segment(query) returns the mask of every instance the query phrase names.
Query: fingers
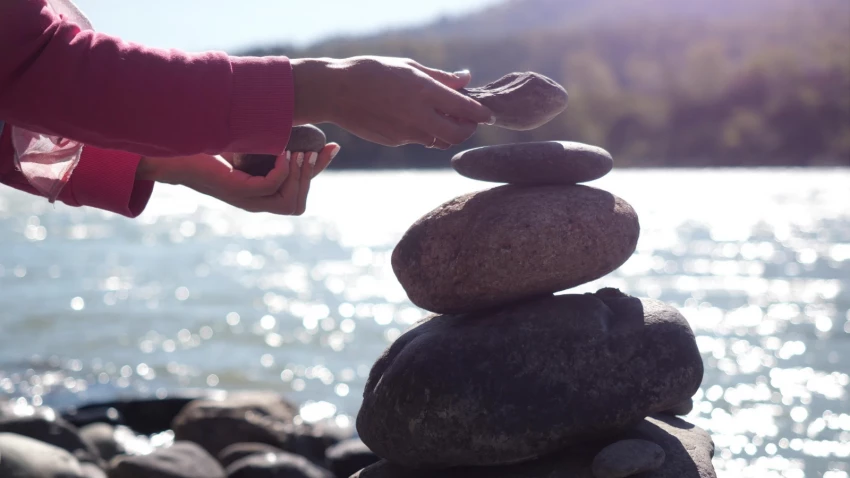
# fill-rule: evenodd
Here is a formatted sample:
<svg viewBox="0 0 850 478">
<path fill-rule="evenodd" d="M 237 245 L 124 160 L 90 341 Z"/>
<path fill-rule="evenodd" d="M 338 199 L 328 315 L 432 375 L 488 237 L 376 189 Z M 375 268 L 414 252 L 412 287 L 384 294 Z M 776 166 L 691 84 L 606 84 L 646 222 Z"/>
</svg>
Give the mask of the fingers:
<svg viewBox="0 0 850 478">
<path fill-rule="evenodd" d="M 493 122 L 493 114 L 491 110 L 469 97 L 445 87 L 438 87 L 433 90 L 432 102 L 435 108 L 438 112 L 457 118 L 463 121 L 468 121 L 477 124 L 489 124 Z"/>
<path fill-rule="evenodd" d="M 274 168 L 264 176 L 252 176 L 242 171 L 234 170 L 231 173 L 242 179 L 229 194 L 236 194 L 248 197 L 259 197 L 271 195 L 278 191 L 289 177 L 291 168 L 290 164 L 289 153 L 276 157 Z"/>
<path fill-rule="evenodd" d="M 305 153 L 305 158 L 301 169 L 296 208 L 292 215 L 299 216 L 305 213 L 307 197 L 309 191 L 311 180 L 313 176 L 312 172 L 313 168 L 317 161 L 318 153 L 311 152 L 309 153 Z"/>
<path fill-rule="evenodd" d="M 303 153 L 287 153 L 291 155 L 291 172 L 279 190 L 279 199 L 277 208 L 277 214 L 291 215 L 297 210 L 298 194 L 301 178 L 301 173 L 304 157 Z"/>
<path fill-rule="evenodd" d="M 471 80 L 471 75 L 469 70 L 463 70 L 453 73 L 449 73 L 444 71 L 423 66 L 417 62 L 411 62 L 409 65 L 423 72 L 435 80 L 449 88 L 456 90 L 467 87 Z"/>
<path fill-rule="evenodd" d="M 340 144 L 333 143 L 329 143 L 318 155 L 316 162 L 312 170 L 312 177 L 315 177 L 327 168 L 330 163 L 338 154 L 341 148 Z"/>
<path fill-rule="evenodd" d="M 430 139 L 422 144 L 428 146 L 432 144 L 434 138 L 450 145 L 454 145 L 461 144 L 474 134 L 477 128 L 477 124 L 466 122 L 459 122 L 436 112 L 430 112 L 425 119 L 424 127 Z"/>
</svg>

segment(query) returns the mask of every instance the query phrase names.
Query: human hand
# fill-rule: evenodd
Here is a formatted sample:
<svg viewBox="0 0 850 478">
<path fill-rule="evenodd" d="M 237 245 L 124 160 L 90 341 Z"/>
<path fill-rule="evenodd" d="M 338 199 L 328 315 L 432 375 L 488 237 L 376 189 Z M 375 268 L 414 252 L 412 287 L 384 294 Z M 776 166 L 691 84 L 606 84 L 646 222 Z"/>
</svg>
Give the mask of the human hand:
<svg viewBox="0 0 850 478">
<path fill-rule="evenodd" d="M 330 143 L 319 153 L 301 153 L 289 152 L 277 157 L 274 168 L 265 176 L 253 176 L 235 169 L 224 157 L 201 154 L 189 156 L 164 158 L 143 157 L 137 172 L 137 179 L 150 180 L 171 184 L 179 184 L 249 212 L 266 212 L 283 215 L 302 215 L 305 211 L 311 180 L 326 168 L 341 148 L 335 143 Z"/>
<path fill-rule="evenodd" d="M 492 123 L 492 111 L 456 90 L 467 87 L 471 79 L 468 72 L 449 73 L 425 67 L 411 60 L 397 58 L 364 56 L 340 60 L 320 59 L 292 60 L 296 92 L 295 111 L 295 124 L 331 122 L 364 139 L 387 146 L 417 144 L 444 149 L 463 142 L 473 134 L 480 123 Z"/>
</svg>

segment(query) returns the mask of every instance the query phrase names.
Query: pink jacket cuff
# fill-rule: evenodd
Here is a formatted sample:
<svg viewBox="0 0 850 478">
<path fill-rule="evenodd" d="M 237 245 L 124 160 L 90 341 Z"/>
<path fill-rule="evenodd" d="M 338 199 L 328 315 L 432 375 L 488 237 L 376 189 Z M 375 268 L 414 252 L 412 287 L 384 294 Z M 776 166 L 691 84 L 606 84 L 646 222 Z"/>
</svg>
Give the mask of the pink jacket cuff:
<svg viewBox="0 0 850 478">
<path fill-rule="evenodd" d="M 69 193 L 78 206 L 88 206 L 109 211 L 133 219 L 143 212 L 153 191 L 154 181 L 141 181 L 135 179 L 136 170 L 141 159 L 141 155 L 119 151 L 105 150 L 85 145 L 79 163 L 73 172 L 64 192 Z"/>
<path fill-rule="evenodd" d="M 231 152 L 237 152 L 278 155 L 283 153 L 288 142 L 293 122 L 295 97 L 292 67 L 288 57 L 230 57 L 233 74 L 230 121 L 231 137 L 236 139 L 230 145 Z"/>
</svg>

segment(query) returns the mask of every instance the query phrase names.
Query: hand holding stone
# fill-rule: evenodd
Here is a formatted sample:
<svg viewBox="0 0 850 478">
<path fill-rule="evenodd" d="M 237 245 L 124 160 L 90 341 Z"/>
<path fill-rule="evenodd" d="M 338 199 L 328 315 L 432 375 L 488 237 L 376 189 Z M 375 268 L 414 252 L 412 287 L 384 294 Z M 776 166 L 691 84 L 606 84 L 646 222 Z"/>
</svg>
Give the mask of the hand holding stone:
<svg viewBox="0 0 850 478">
<path fill-rule="evenodd" d="M 482 87 L 465 89 L 463 92 L 491 110 L 495 117 L 495 125 L 512 130 L 531 130 L 546 124 L 566 109 L 568 98 L 567 91 L 553 80 L 537 73 L 527 72 L 523 73 L 511 73 Z"/>
<path fill-rule="evenodd" d="M 469 72 L 449 73 L 426 67 L 408 59 L 380 57 L 355 57 L 342 60 L 292 60 L 296 95 L 295 124 L 332 122 L 361 138 L 386 146 L 417 144 L 444 149 L 463 142 L 475 132 L 478 124 L 491 122 L 492 112 L 478 102 L 458 91 L 470 82 Z"/>
<path fill-rule="evenodd" d="M 289 141 L 286 147 L 286 151 L 293 153 L 320 153 L 326 144 L 326 136 L 323 131 L 312 125 L 293 126 Z M 254 176 L 265 176 L 273 169 L 276 159 L 276 155 L 258 154 L 245 154 L 239 153 L 232 156 L 232 162 L 234 169 L 242 171 Z"/>
</svg>

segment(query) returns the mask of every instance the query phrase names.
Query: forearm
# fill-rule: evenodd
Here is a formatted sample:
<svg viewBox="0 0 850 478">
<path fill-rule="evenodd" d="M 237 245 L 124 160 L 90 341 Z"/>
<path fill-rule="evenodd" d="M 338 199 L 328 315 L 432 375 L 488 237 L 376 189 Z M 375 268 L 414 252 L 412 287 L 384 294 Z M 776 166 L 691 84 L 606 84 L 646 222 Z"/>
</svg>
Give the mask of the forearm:
<svg viewBox="0 0 850 478">
<path fill-rule="evenodd" d="M 0 3 L 0 115 L 9 123 L 37 131 L 70 138 L 92 146 L 160 156 L 232 151 L 278 154 L 284 149 L 293 120 L 294 96 L 291 64 L 285 57 L 236 58 L 220 53 L 188 54 L 172 50 L 151 49 L 99 33 L 79 30 L 76 26 L 57 17 L 44 0 L 6 0 Z"/>
</svg>

